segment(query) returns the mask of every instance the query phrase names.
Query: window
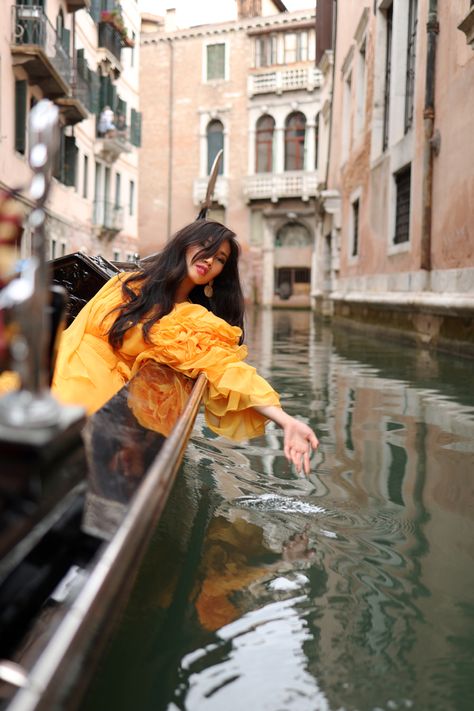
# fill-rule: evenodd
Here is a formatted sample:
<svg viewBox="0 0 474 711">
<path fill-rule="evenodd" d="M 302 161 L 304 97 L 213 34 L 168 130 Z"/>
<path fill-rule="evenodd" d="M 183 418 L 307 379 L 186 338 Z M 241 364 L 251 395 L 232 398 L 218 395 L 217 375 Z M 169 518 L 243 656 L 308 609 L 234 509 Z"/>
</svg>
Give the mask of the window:
<svg viewBox="0 0 474 711">
<path fill-rule="evenodd" d="M 206 77 L 207 81 L 222 79 L 225 79 L 225 43 L 220 43 L 218 44 L 210 44 L 206 46 Z"/>
<path fill-rule="evenodd" d="M 409 241 L 410 213 L 411 185 L 411 164 L 396 173 L 394 177 L 396 186 L 396 204 L 395 227 L 394 243 L 399 244 Z"/>
<path fill-rule="evenodd" d="M 294 63 L 296 60 L 296 33 L 289 33 L 285 35 L 284 42 L 284 64 Z"/>
<path fill-rule="evenodd" d="M 317 113 L 315 119 L 315 137 L 314 135 L 315 143 L 315 170 L 319 169 L 318 168 L 319 156 L 319 151 L 320 129 L 320 115 L 321 114 Z"/>
<path fill-rule="evenodd" d="M 308 58 L 308 32 L 303 31 L 296 34 L 296 57 L 297 61 L 306 61 Z"/>
<path fill-rule="evenodd" d="M 130 59 L 130 66 L 133 67 L 135 63 L 135 50 L 136 34 L 133 30 L 131 33 L 131 37 L 134 44 L 131 48 Z"/>
<path fill-rule="evenodd" d="M 50 242 L 50 259 L 55 259 L 57 255 L 56 256 L 57 244 L 57 240 L 54 238 L 52 238 Z"/>
<path fill-rule="evenodd" d="M 357 75 L 357 81 L 356 90 L 357 94 L 356 99 L 356 132 L 359 133 L 363 130 L 365 118 L 366 83 L 366 43 L 365 39 L 358 52 Z"/>
<path fill-rule="evenodd" d="M 67 246 L 65 241 L 61 241 L 60 245 L 60 249 L 61 255 L 59 256 L 65 256 L 66 254 L 66 252 Z"/>
<path fill-rule="evenodd" d="M 273 65 L 277 63 L 277 35 L 265 35 L 256 38 L 255 51 L 255 67 L 263 67 Z"/>
<path fill-rule="evenodd" d="M 58 150 L 56 167 L 54 171 L 54 177 L 67 186 L 75 187 L 77 179 L 77 160 L 78 150 L 74 136 L 66 136 L 63 128 L 60 133 L 59 150 Z"/>
<path fill-rule="evenodd" d="M 284 40 L 284 63 L 287 64 L 302 61 L 308 61 L 308 32 L 304 31 L 294 33 L 286 33 Z"/>
<path fill-rule="evenodd" d="M 271 116 L 265 115 L 258 120 L 256 128 L 256 173 L 272 172 L 273 166 L 273 142 L 275 122 Z"/>
<path fill-rule="evenodd" d="M 355 258 L 358 254 L 359 246 L 359 209 L 360 205 L 358 198 L 352 202 L 352 245 L 351 256 Z"/>
<path fill-rule="evenodd" d="M 408 24 L 407 47 L 406 85 L 405 90 L 405 133 L 409 130 L 413 122 L 414 100 L 415 69 L 416 55 L 417 14 L 417 0 L 409 0 Z"/>
<path fill-rule="evenodd" d="M 88 196 L 88 182 L 89 178 L 88 173 L 88 156 L 84 154 L 83 167 L 83 187 L 82 194 L 83 198 L 87 198 Z"/>
<path fill-rule="evenodd" d="M 392 3 L 386 12 L 386 39 L 385 62 L 384 94 L 383 101 L 383 124 L 382 149 L 384 152 L 388 146 L 389 138 L 389 122 L 390 100 L 391 78 L 391 62 L 392 48 L 393 26 L 393 5 Z"/>
<path fill-rule="evenodd" d="M 305 138 L 306 120 L 304 115 L 300 112 L 291 114 L 286 120 L 285 133 L 285 171 L 304 170 L 304 158 Z"/>
<path fill-rule="evenodd" d="M 351 110 L 352 88 L 352 74 L 349 74 L 344 82 L 343 91 L 343 115 L 342 119 L 343 123 L 342 148 L 342 160 L 345 161 L 348 156 L 351 139 Z"/>
<path fill-rule="evenodd" d="M 141 146 L 142 115 L 141 113 L 132 108 L 130 118 L 130 141 L 134 146 L 139 147 Z"/>
<path fill-rule="evenodd" d="M 132 216 L 134 215 L 134 211 L 135 191 L 135 183 L 132 179 L 129 182 L 129 215 Z"/>
<path fill-rule="evenodd" d="M 209 175 L 211 171 L 213 163 L 219 150 L 223 149 L 223 124 L 218 120 L 212 120 L 207 127 L 207 174 Z M 221 160 L 218 173 L 219 175 L 223 174 L 223 160 Z"/>
<path fill-rule="evenodd" d="M 26 148 L 26 127 L 27 105 L 27 80 L 17 80 L 15 83 L 15 150 L 21 154 L 25 154 Z"/>
<path fill-rule="evenodd" d="M 121 207 L 121 174 L 117 172 L 115 176 L 115 197 L 114 206 L 116 209 Z"/>
</svg>

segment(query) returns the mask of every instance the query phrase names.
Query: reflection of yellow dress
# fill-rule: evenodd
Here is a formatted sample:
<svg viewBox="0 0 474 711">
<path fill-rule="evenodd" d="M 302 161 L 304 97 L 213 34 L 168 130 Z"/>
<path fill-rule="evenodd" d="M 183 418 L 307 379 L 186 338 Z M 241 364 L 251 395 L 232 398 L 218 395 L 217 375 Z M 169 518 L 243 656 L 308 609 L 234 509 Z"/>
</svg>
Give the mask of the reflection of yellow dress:
<svg viewBox="0 0 474 711">
<path fill-rule="evenodd" d="M 108 332 L 118 313 L 109 314 L 111 310 L 122 303 L 121 281 L 119 275 L 110 280 L 87 304 L 62 336 L 53 383 L 53 392 L 62 402 L 86 406 L 89 413 L 96 411 L 126 383 L 147 360 L 166 364 L 194 379 L 203 371 L 209 382 L 204 399 L 207 423 L 216 433 L 238 440 L 260 435 L 264 432 L 265 418 L 251 408 L 256 405 L 279 405 L 278 396 L 266 381 L 257 374 L 254 368 L 242 361 L 247 355 L 247 347 L 237 345 L 242 331 L 238 328 L 230 325 L 201 306 L 187 302 L 176 305 L 173 310 L 153 326 L 150 332 L 150 343 L 144 342 L 141 325 L 132 328 L 127 332 L 120 350 L 113 350 L 108 341 Z"/>
</svg>

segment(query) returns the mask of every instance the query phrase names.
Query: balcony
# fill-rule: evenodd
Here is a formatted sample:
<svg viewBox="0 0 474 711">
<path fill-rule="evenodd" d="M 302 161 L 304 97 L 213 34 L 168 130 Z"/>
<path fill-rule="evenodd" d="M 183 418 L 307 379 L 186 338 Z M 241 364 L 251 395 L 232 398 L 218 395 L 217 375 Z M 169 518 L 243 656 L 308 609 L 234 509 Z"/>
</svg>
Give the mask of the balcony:
<svg viewBox="0 0 474 711">
<path fill-rule="evenodd" d="M 294 197 L 299 198 L 304 201 L 308 201 L 310 197 L 316 196 L 318 191 L 318 174 L 314 171 L 310 172 L 298 171 L 289 171 L 284 173 L 264 173 L 248 176 L 244 182 L 244 194 L 247 201 L 261 199 L 269 199 L 273 202 L 277 202 L 280 198 L 289 198 Z"/>
<path fill-rule="evenodd" d="M 111 70 L 117 79 L 120 75 L 122 71 L 121 58 L 121 53 L 123 45 L 123 41 L 121 36 L 117 29 L 107 22 L 99 22 L 98 29 L 98 47 L 99 63 L 103 66 L 105 75 Z"/>
<path fill-rule="evenodd" d="M 116 161 L 122 153 L 130 153 L 132 150 L 132 145 L 130 141 L 129 129 L 126 125 L 121 128 L 114 128 L 110 130 L 104 135 L 99 134 L 95 144 L 95 155 L 110 164 Z"/>
<path fill-rule="evenodd" d="M 55 102 L 59 108 L 65 125 L 74 125 L 83 120 L 88 118 L 87 104 L 88 88 L 84 79 L 75 72 L 72 81 L 72 91 L 70 96 L 64 96 L 56 99 Z"/>
<path fill-rule="evenodd" d="M 124 212 L 123 207 L 112 202 L 103 200 L 96 200 L 94 204 L 93 221 L 99 238 L 109 241 L 115 237 L 117 233 L 123 229 L 124 223 Z"/>
<path fill-rule="evenodd" d="M 89 9 L 91 4 L 91 0 L 66 0 L 66 5 L 68 12 L 75 12 L 81 9 Z"/>
<path fill-rule="evenodd" d="M 279 95 L 287 91 L 303 90 L 312 91 L 316 88 L 320 88 L 322 81 L 322 75 L 321 71 L 312 66 L 306 67 L 296 67 L 292 69 L 278 69 L 253 74 L 248 77 L 248 94 L 250 97 L 258 94 L 275 93 Z"/>
<path fill-rule="evenodd" d="M 214 191 L 213 201 L 226 208 L 228 202 L 229 187 L 227 178 L 218 175 Z M 195 179 L 193 185 L 193 201 L 195 206 L 199 206 L 205 200 L 209 178 L 207 177 Z"/>
<path fill-rule="evenodd" d="M 12 25 L 11 48 L 13 66 L 21 66 L 27 72 L 30 82 L 40 86 L 45 96 L 52 99 L 71 94 L 71 64 L 69 56 L 61 43 L 55 30 L 46 16 L 42 6 L 28 5 L 26 6 L 12 6 Z"/>
</svg>

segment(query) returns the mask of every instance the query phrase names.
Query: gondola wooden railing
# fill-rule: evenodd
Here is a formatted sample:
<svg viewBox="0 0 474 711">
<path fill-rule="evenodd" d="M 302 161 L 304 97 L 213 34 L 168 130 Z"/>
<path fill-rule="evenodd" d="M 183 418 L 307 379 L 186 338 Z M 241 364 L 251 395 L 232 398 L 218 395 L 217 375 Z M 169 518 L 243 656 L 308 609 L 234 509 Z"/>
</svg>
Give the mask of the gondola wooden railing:
<svg viewBox="0 0 474 711">
<path fill-rule="evenodd" d="M 86 661 L 97 655 L 99 647 L 104 644 L 119 609 L 118 600 L 136 573 L 140 559 L 160 517 L 172 487 L 190 435 L 207 382 L 203 373 L 196 380 L 186 405 L 156 458 L 148 470 L 115 534 L 105 547 L 84 585 L 66 613 L 55 633 L 27 675 L 26 683 L 16 693 L 8 707 L 8 711 L 50 711 L 55 708 L 68 709 L 77 708 L 78 700 L 85 688 L 94 666 Z"/>
</svg>

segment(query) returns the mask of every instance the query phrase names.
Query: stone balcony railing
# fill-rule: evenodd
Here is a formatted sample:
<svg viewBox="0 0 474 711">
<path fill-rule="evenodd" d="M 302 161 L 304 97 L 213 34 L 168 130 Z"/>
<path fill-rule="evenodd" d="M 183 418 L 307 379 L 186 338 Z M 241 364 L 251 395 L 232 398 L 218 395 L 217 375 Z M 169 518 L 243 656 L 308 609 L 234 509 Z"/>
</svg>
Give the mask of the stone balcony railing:
<svg viewBox="0 0 474 711">
<path fill-rule="evenodd" d="M 228 203 L 229 187 L 227 178 L 223 176 L 218 176 L 215 187 L 213 199 L 220 205 L 226 207 Z M 193 199 L 194 205 L 199 206 L 204 200 L 206 195 L 209 179 L 208 177 L 194 179 L 193 187 Z"/>
<path fill-rule="evenodd" d="M 306 201 L 317 194 L 318 184 L 318 176 L 316 171 L 289 171 L 282 173 L 264 173 L 247 176 L 244 182 L 244 194 L 247 201 L 258 199 L 269 199 L 273 202 L 277 202 L 280 198 L 296 197 Z"/>
<path fill-rule="evenodd" d="M 281 94 L 286 91 L 303 90 L 311 91 L 321 86 L 322 80 L 322 75 L 320 71 L 311 65 L 310 67 L 297 67 L 290 69 L 279 69 L 251 74 L 248 78 L 248 92 L 249 96 L 260 94 L 271 93 Z"/>
</svg>

